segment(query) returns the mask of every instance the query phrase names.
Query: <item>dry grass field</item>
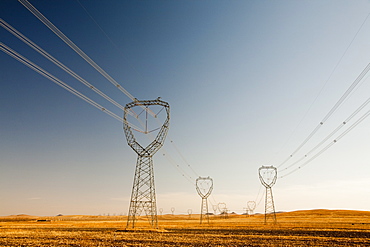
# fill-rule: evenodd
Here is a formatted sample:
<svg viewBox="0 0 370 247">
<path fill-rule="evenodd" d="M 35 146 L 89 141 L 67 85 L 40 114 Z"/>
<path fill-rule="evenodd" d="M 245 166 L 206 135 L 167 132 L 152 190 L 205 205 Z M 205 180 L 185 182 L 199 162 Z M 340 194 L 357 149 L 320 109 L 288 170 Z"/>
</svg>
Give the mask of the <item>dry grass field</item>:
<svg viewBox="0 0 370 247">
<path fill-rule="evenodd" d="M 126 216 L 70 216 L 48 217 L 34 217 L 25 215 L 0 217 L 0 246 L 370 246 L 370 212 L 338 210 L 309 210 L 307 211 L 299 211 L 277 214 L 278 223 L 265 225 L 263 215 L 257 215 L 249 217 L 238 215 L 231 215 L 226 219 L 219 216 L 210 216 L 210 224 L 199 224 L 199 215 L 192 215 L 190 219 L 188 215 L 169 215 L 159 216 L 159 223 L 160 229 L 155 231 L 148 229 L 148 222 L 141 219 L 138 223 L 138 228 L 134 231 L 124 231 Z"/>
</svg>

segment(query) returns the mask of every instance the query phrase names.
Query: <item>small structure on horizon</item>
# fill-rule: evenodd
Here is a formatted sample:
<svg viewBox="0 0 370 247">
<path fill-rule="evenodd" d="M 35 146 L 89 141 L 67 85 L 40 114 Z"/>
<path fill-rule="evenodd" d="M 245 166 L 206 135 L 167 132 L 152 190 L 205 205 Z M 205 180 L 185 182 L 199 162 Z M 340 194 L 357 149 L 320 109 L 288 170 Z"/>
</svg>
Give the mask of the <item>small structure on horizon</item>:
<svg viewBox="0 0 370 247">
<path fill-rule="evenodd" d="M 248 201 L 247 204 L 247 212 L 248 210 L 247 214 L 250 216 L 254 214 L 254 211 L 256 207 L 256 202 L 254 201 Z"/>
</svg>

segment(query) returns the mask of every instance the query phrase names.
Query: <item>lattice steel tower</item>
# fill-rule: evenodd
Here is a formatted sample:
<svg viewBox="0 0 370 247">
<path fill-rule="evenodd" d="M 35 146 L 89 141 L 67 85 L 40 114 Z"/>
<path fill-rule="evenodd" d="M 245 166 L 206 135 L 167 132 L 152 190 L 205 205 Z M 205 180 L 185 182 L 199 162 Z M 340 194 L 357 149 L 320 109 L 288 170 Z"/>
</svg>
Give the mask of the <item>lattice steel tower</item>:
<svg viewBox="0 0 370 247">
<path fill-rule="evenodd" d="M 277 168 L 273 166 L 263 166 L 259 168 L 259 177 L 262 184 L 266 189 L 265 198 L 265 225 L 268 221 L 268 220 L 272 219 L 273 223 L 276 223 L 276 217 L 274 203 L 272 191 L 272 186 L 276 183 L 277 175 Z"/>
<path fill-rule="evenodd" d="M 220 203 L 218 203 L 218 208 L 220 212 L 220 214 L 224 219 L 228 218 L 228 211 L 226 203 L 222 202 Z"/>
<path fill-rule="evenodd" d="M 209 224 L 208 200 L 208 198 L 211 193 L 213 189 L 213 182 L 212 178 L 208 177 L 200 177 L 196 179 L 196 189 L 198 193 L 201 197 L 202 198 L 201 209 L 200 220 L 200 224 L 202 224 L 203 218 L 207 218 L 206 219 Z"/>
<path fill-rule="evenodd" d="M 153 228 L 158 228 L 156 200 L 154 181 L 154 174 L 152 156 L 162 147 L 169 128 L 169 121 L 170 117 L 169 110 L 169 103 L 162 101 L 159 98 L 155 100 L 146 100 L 142 101 L 136 100 L 133 102 L 126 104 L 124 114 L 124 130 L 128 144 L 138 155 L 131 197 L 127 224 L 126 228 L 135 228 L 135 224 L 142 211 L 144 211 L 150 223 Z M 146 147 L 139 144 L 136 139 L 133 133 L 133 130 L 137 131 L 147 138 L 149 133 L 158 132 L 154 139 Z M 149 122 L 150 117 L 158 118 L 158 114 L 165 111 L 166 115 L 163 120 L 163 124 L 158 128 L 154 128 L 152 123 Z M 140 120 L 140 122 L 146 130 L 141 130 L 127 120 L 128 115 L 138 120 L 142 117 L 144 117 L 145 123 Z M 142 113 L 136 114 L 133 110 L 134 107 L 139 108 Z M 159 107 L 159 111 L 156 115 L 152 110 L 158 110 Z"/>
<path fill-rule="evenodd" d="M 248 201 L 247 203 L 248 215 L 253 215 L 254 213 L 254 211 L 256 207 L 256 202 L 254 201 Z"/>
</svg>

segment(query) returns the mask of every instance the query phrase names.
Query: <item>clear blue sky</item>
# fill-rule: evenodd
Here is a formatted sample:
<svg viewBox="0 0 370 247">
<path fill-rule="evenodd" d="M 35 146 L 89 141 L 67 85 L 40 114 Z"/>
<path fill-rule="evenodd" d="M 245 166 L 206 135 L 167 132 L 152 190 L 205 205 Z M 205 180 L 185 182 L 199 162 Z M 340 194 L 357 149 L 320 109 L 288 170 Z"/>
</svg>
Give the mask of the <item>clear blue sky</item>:
<svg viewBox="0 0 370 247">
<path fill-rule="evenodd" d="M 199 212 L 201 200 L 192 184 L 177 169 L 175 163 L 195 181 L 196 176 L 189 167 L 189 163 L 199 176 L 211 176 L 214 180 L 214 189 L 210 199 L 211 203 L 225 202 L 231 211 L 242 213 L 247 201 L 259 199 L 263 196 L 257 172 L 261 165 L 278 165 L 290 155 L 318 124 L 370 61 L 370 17 L 365 23 L 329 80 L 330 75 L 369 13 L 370 1 L 81 1 L 80 2 L 107 35 L 109 40 L 76 0 L 35 1 L 29 0 L 32 4 L 135 97 L 139 99 L 154 99 L 160 96 L 171 104 L 171 126 L 165 146 L 154 157 L 157 203 L 164 213 L 170 213 L 171 206 L 176 208 L 175 213 Z M 123 124 L 94 108 L 1 51 L 0 56 L 0 215 L 21 214 L 41 215 L 72 214 L 127 214 L 137 155 L 128 147 L 122 128 Z M 318 208 L 340 208 L 368 210 L 370 189 L 369 118 L 362 123 L 322 155 L 297 172 L 278 180 L 273 189 L 276 211 Z M 102 77 L 17 1 L 3 0 L 0 4 L 0 17 L 98 88 L 122 104 L 130 103 L 130 99 Z M 105 101 L 6 31 L 1 27 L 0 38 L 2 42 L 120 116 L 124 115 L 118 108 Z M 366 76 L 364 81 L 292 160 L 300 158 L 353 112 L 369 97 L 370 83 Z M 188 163 L 184 161 L 171 143 L 171 139 Z M 263 199 L 255 211 L 263 212 Z"/>
</svg>

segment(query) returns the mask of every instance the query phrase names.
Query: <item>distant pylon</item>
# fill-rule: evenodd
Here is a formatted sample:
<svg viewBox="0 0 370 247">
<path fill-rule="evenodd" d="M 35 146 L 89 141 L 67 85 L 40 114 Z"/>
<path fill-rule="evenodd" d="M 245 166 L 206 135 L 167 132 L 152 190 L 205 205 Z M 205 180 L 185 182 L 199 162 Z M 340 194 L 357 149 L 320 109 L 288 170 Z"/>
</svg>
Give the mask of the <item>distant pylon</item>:
<svg viewBox="0 0 370 247">
<path fill-rule="evenodd" d="M 192 209 L 188 209 L 188 212 L 187 210 L 189 217 L 190 219 L 192 214 Z"/>
<path fill-rule="evenodd" d="M 248 201 L 247 204 L 248 215 L 252 215 L 254 214 L 254 210 L 256 207 L 256 202 L 254 201 Z"/>
<path fill-rule="evenodd" d="M 214 212 L 214 216 L 216 216 L 217 211 L 218 207 L 218 206 L 219 205 L 216 204 L 212 205 L 212 207 Z"/>
<path fill-rule="evenodd" d="M 153 228 L 158 228 L 157 210 L 156 203 L 156 198 L 154 182 L 154 174 L 152 156 L 162 147 L 169 128 L 169 103 L 162 101 L 159 98 L 155 100 L 148 100 L 142 101 L 136 100 L 130 103 L 126 104 L 124 114 L 124 130 L 128 144 L 138 155 L 132 191 L 129 211 L 127 223 L 127 228 L 135 228 L 135 224 L 142 211 L 144 211 L 150 223 Z M 132 108 L 137 106 L 145 109 L 138 115 L 134 113 L 134 118 L 138 120 L 140 116 L 145 110 L 145 120 L 145 130 L 134 129 L 127 119 L 127 114 L 134 112 Z M 150 129 L 152 125 L 148 123 L 148 113 L 153 111 L 149 108 L 154 106 L 162 109 L 155 115 L 156 119 L 158 115 L 164 108 L 166 115 L 162 127 Z M 135 130 L 146 135 L 153 132 L 157 132 L 157 134 L 153 141 L 145 147 L 142 146 L 137 142 L 132 130 Z"/>
<path fill-rule="evenodd" d="M 211 193 L 213 189 L 213 182 L 212 178 L 208 177 L 200 177 L 196 179 L 196 188 L 199 195 L 201 196 L 202 200 L 201 207 L 200 224 L 202 224 L 203 218 L 205 218 L 209 224 L 208 202 L 208 198 Z"/>
<path fill-rule="evenodd" d="M 228 211 L 226 203 L 222 202 L 220 203 L 218 203 L 218 208 L 220 212 L 220 215 L 224 218 L 226 218 L 224 219 L 228 218 Z"/>
<path fill-rule="evenodd" d="M 276 217 L 274 203 L 272 191 L 272 186 L 276 183 L 277 175 L 277 170 L 278 169 L 273 166 L 263 166 L 259 168 L 259 177 L 262 184 L 266 189 L 265 200 L 265 225 L 268 221 L 268 220 L 272 219 L 273 223 L 276 223 Z"/>
</svg>

